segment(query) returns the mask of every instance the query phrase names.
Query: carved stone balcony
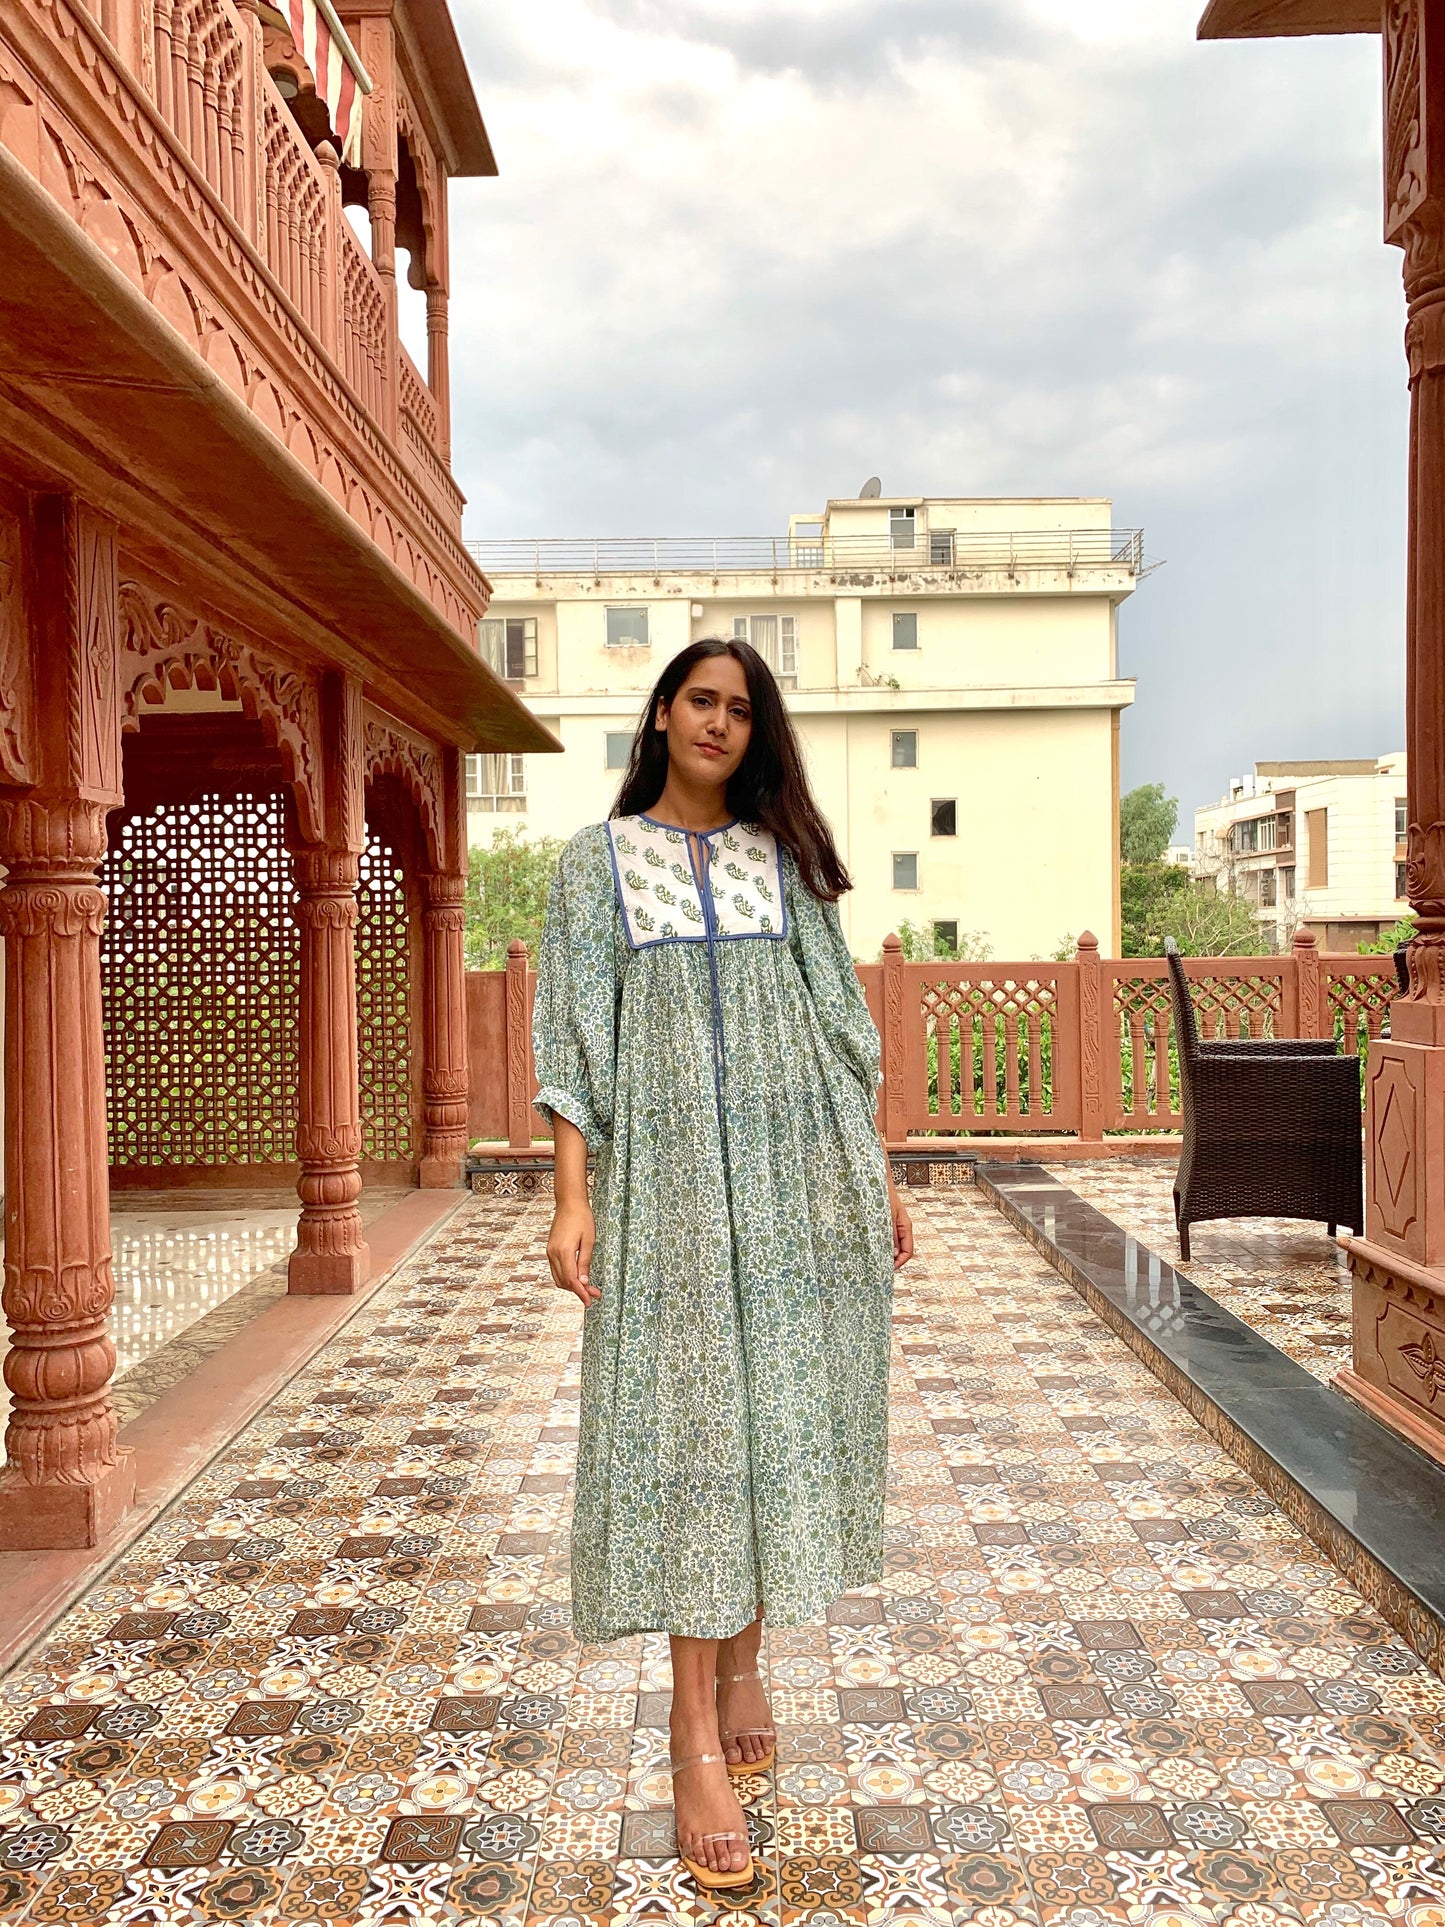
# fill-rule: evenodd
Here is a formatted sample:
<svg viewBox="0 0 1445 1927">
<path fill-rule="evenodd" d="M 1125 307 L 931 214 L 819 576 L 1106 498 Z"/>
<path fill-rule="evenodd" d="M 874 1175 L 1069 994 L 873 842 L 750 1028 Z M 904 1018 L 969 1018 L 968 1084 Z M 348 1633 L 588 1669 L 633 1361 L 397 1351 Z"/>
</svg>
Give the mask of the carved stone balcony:
<svg viewBox="0 0 1445 1927">
<path fill-rule="evenodd" d="M 0 344 L 0 426 L 117 515 L 202 567 L 225 557 L 225 591 L 234 592 L 238 562 L 259 585 L 279 584 L 333 633 L 344 634 L 405 691 L 417 664 L 446 681 L 449 660 L 461 717 L 513 737 L 512 748 L 545 746 L 516 704 L 483 701 L 490 679 L 475 680 L 475 632 L 489 584 L 460 542 L 462 497 L 449 471 L 445 346 L 445 175 L 459 166 L 443 100 L 401 156 L 407 115 L 422 122 L 397 61 L 378 87 L 364 168 L 343 168 L 327 140 L 311 141 L 267 68 L 275 52 L 254 0 L 39 0 L 0 11 Z M 389 226 L 372 261 L 343 214 L 343 201 L 368 193 L 390 221 L 399 164 L 441 267 L 427 282 L 432 386 L 399 345 Z M 389 59 L 394 21 L 363 17 L 369 59 Z M 444 9 L 421 9 L 446 23 L 441 49 L 464 75 Z M 491 157 L 467 92 L 486 164 Z"/>
</svg>

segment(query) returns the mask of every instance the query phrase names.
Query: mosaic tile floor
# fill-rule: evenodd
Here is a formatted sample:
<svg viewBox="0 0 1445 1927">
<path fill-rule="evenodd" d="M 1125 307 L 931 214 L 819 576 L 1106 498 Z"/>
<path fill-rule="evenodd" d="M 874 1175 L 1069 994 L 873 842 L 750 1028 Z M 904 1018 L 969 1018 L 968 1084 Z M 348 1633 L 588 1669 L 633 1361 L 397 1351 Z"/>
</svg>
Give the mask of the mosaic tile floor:
<svg viewBox="0 0 1445 1927">
<path fill-rule="evenodd" d="M 666 1643 L 654 1637 L 579 1652 L 567 1633 L 565 1525 L 576 1420 L 576 1306 L 543 1286 L 547 1203 L 474 1196 L 0 1688 L 0 1917 L 27 1922 L 555 1923 L 984 1927 L 1259 1927 L 1445 1923 L 1445 1691 L 992 1208 L 962 1188 L 913 1195 L 921 1254 L 899 1289 L 888 1567 L 882 1585 L 769 1642 L 779 1769 L 742 1784 L 756 1840 L 757 1890 L 728 1909 L 700 1899 L 670 1855 Z"/>
<path fill-rule="evenodd" d="M 1242 1321 L 1317 1377 L 1327 1381 L 1351 1360 L 1351 1299 L 1349 1274 L 1344 1255 L 1322 1226 L 1299 1221 L 1234 1219 L 1193 1226 L 1191 1233 L 1193 1258 L 1187 1265 L 1180 1258 L 1172 1207 L 1173 1159 L 1124 1158 L 1048 1166 L 1056 1177 L 1159 1255 Z"/>
</svg>

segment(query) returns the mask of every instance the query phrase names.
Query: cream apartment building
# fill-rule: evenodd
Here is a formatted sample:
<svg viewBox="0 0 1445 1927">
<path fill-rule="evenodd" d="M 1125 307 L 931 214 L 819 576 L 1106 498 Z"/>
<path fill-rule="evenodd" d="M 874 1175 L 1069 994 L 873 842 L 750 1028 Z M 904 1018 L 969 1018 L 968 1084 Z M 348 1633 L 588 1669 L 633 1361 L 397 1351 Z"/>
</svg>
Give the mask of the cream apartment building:
<svg viewBox="0 0 1445 1927">
<path fill-rule="evenodd" d="M 831 499 L 821 515 L 794 516 L 782 537 L 474 542 L 470 546 L 495 586 L 482 648 L 565 745 L 563 757 L 476 757 L 470 770 L 469 835 L 479 843 L 504 827 L 559 838 L 609 813 L 643 700 L 668 659 L 695 637 L 746 635 L 776 670 L 805 746 L 813 782 L 856 885 L 840 909 L 854 956 L 875 958 L 888 931 L 936 924 L 946 942 L 978 932 L 1001 960 L 1047 956 L 1088 927 L 1108 953 L 1118 954 L 1118 728 L 1135 686 L 1117 674 L 1117 615 L 1144 569 L 1140 534 L 1114 530 L 1108 499 L 884 498 Z"/>
<path fill-rule="evenodd" d="M 1408 911 L 1405 890 L 1407 811 L 1405 754 L 1401 751 L 1374 759 L 1257 762 L 1253 774 L 1234 780 L 1226 797 L 1195 812 L 1195 873 L 1248 900 L 1280 949 L 1287 947 L 1298 927 L 1311 928 L 1322 950 L 1346 952 L 1389 931 Z"/>
</svg>

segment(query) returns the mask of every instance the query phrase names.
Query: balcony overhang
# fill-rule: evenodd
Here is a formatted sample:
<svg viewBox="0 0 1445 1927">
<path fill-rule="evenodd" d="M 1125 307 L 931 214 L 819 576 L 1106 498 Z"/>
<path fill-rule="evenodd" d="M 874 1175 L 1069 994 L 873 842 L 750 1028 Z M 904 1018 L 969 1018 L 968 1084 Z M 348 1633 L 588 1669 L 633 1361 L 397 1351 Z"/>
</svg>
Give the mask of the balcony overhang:
<svg viewBox="0 0 1445 1927">
<path fill-rule="evenodd" d="M 405 14 L 448 149 L 449 172 L 461 176 L 493 176 L 499 173 L 447 0 L 407 0 Z"/>
<path fill-rule="evenodd" d="M 179 562 L 260 629 L 360 675 L 399 713 L 424 723 L 441 739 L 467 749 L 547 752 L 561 746 L 448 621 L 23 167 L 0 147 L 0 441 L 33 488 L 70 487 L 121 523 L 142 552 L 164 570 Z"/>
<path fill-rule="evenodd" d="M 1380 0 L 1211 0 L 1198 27 L 1198 38 L 1208 40 L 1376 33 L 1381 32 L 1382 16 Z"/>
</svg>

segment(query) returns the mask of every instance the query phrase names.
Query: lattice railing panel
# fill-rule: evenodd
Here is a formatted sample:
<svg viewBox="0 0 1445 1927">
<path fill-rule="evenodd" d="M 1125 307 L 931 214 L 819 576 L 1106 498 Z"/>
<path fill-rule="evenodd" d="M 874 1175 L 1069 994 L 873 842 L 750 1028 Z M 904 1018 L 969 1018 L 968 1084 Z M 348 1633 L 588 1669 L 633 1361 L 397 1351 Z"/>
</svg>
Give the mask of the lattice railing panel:
<svg viewBox="0 0 1445 1927">
<path fill-rule="evenodd" d="M 1113 1000 L 1119 1043 L 1119 1122 L 1142 1128 L 1177 1128 L 1181 1120 L 1177 1049 L 1167 975 L 1119 977 L 1114 983 Z M 1190 986 L 1201 1040 L 1260 1038 L 1284 1034 L 1283 981 L 1278 974 L 1190 979 Z"/>
<path fill-rule="evenodd" d="M 1386 968 L 1368 968 L 1361 959 L 1361 969 L 1343 969 L 1327 964 L 1324 971 L 1328 1012 L 1334 1033 L 1342 1048 L 1364 1059 L 1370 1042 L 1388 1034 L 1390 1004 L 1399 993 L 1393 964 Z"/>
<path fill-rule="evenodd" d="M 404 877 L 399 858 L 370 826 L 360 868 L 356 963 L 363 1157 L 391 1163 L 410 1159 L 413 1149 L 410 940 Z"/>
<path fill-rule="evenodd" d="M 998 1129 L 1035 1127 L 1054 1112 L 1053 1071 L 1058 1004 L 1057 984 L 1044 978 L 981 978 L 977 980 L 926 981 L 920 986 L 918 1006 L 924 1029 L 926 1090 L 923 1115 L 911 1122 L 911 1129 L 953 1127 Z"/>
<path fill-rule="evenodd" d="M 112 1162 L 123 1167 L 192 1166 L 290 1162 L 294 1157 L 297 1071 L 298 939 L 289 908 L 292 893 L 280 793 L 165 805 L 125 822 L 100 874 L 110 902 L 101 948 Z"/>
</svg>

